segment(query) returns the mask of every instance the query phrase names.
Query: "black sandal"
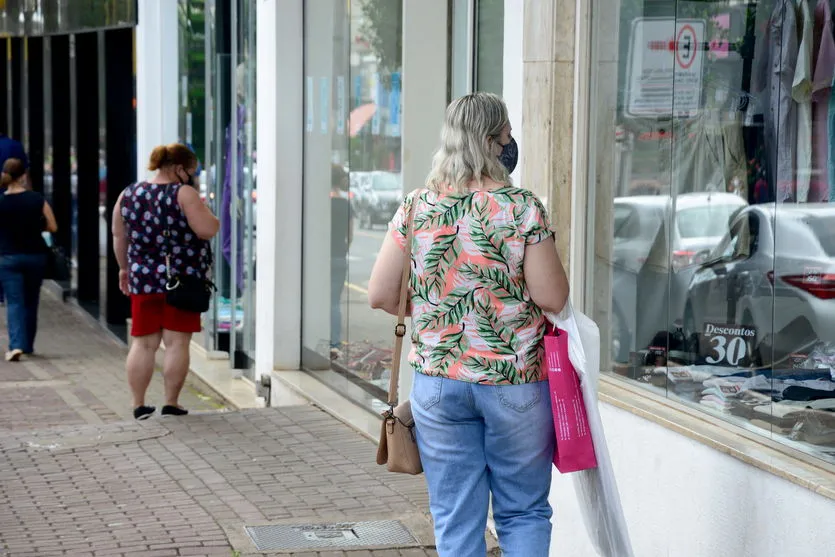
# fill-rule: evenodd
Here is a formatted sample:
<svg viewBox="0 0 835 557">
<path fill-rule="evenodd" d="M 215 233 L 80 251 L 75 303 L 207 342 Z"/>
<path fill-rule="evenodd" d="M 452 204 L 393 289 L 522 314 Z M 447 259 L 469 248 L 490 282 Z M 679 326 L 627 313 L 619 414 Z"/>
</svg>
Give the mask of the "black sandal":
<svg viewBox="0 0 835 557">
<path fill-rule="evenodd" d="M 136 408 L 133 411 L 134 418 L 137 420 L 143 420 L 147 419 L 155 412 L 156 408 L 152 406 L 147 406 L 143 405 Z"/>
<path fill-rule="evenodd" d="M 161 411 L 161 415 L 166 415 L 181 416 L 188 415 L 188 410 L 181 408 L 177 406 L 169 405 L 164 405 Z"/>
</svg>

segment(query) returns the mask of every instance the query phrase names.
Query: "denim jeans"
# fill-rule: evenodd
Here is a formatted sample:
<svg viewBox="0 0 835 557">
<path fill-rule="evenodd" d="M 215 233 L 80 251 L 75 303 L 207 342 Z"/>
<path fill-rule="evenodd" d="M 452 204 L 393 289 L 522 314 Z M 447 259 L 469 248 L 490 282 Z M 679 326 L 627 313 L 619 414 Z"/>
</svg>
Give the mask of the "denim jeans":
<svg viewBox="0 0 835 557">
<path fill-rule="evenodd" d="M 555 436 L 547 381 L 521 385 L 494 386 L 434 377 L 416 372 L 411 398 L 418 445 L 428 486 L 431 512 L 434 520 L 437 549 L 440 557 L 484 557 L 486 553 L 485 530 L 491 492 L 499 543 L 505 557 L 547 557 L 550 543 L 552 510 L 548 501 L 555 444 Z"/>
<path fill-rule="evenodd" d="M 0 281 L 6 297 L 7 319 L 9 338 L 9 350 L 21 349 L 25 353 L 32 353 L 34 349 L 34 342 L 37 330 L 37 317 L 41 286 L 43 281 L 46 264 L 46 255 L 38 254 L 17 254 L 0 256 Z"/>
</svg>

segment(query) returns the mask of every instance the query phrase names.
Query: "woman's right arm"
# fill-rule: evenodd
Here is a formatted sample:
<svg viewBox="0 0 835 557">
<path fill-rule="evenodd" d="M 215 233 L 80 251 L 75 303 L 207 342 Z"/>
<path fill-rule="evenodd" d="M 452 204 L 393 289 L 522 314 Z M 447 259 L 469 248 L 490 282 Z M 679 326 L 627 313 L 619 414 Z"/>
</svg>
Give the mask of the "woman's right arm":
<svg viewBox="0 0 835 557">
<path fill-rule="evenodd" d="M 214 237 L 218 232 L 220 225 L 218 218 L 214 216 L 206 204 L 201 200 L 198 192 L 195 188 L 188 186 L 179 188 L 177 200 L 183 211 L 189 226 L 201 240 L 208 240 Z"/>
<path fill-rule="evenodd" d="M 525 251 L 523 266 L 524 277 L 533 302 L 545 312 L 560 313 L 567 302 L 569 293 L 569 286 L 566 274 L 557 252 L 553 236 L 540 242 L 527 245 Z"/>
<path fill-rule="evenodd" d="M 58 228 L 56 219 L 53 211 L 51 207 L 47 201 L 44 201 L 43 210 L 43 216 L 45 220 L 45 231 L 52 233 L 57 232 Z"/>
</svg>

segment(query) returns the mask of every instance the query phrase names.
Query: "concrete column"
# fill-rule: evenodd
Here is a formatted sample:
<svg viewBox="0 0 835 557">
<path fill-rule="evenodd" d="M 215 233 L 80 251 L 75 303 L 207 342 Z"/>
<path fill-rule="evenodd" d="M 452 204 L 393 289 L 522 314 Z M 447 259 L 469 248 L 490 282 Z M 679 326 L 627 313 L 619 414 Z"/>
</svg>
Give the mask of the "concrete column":
<svg viewBox="0 0 835 557">
<path fill-rule="evenodd" d="M 448 56 L 448 0 L 424 0 L 420 2 L 404 1 L 403 6 L 403 41 L 402 140 L 402 169 L 404 189 L 407 193 L 424 185 L 430 168 L 432 155 L 439 145 L 441 128 L 446 107 L 449 100 L 447 96 L 449 77 L 446 61 Z M 406 359 L 410 343 L 405 344 L 402 362 L 399 389 L 400 400 L 405 400 L 410 393 L 413 377 Z"/>
<path fill-rule="evenodd" d="M 574 83 L 575 73 L 575 0 L 524 0 L 523 87 L 525 98 L 522 115 L 522 135 L 525 147 L 522 153 L 523 166 L 521 184 L 541 197 L 547 197 L 549 210 L 557 235 L 557 245 L 564 264 L 569 268 L 571 264 L 570 252 L 572 192 L 573 179 L 572 168 Z"/>
<path fill-rule="evenodd" d="M 176 50 L 172 50 L 173 39 L 179 36 L 177 0 L 141 0 L 136 36 L 137 153 L 137 180 L 145 179 L 147 175 L 146 164 L 151 151 L 156 146 L 178 141 L 178 121 L 179 57 Z"/>
<path fill-rule="evenodd" d="M 301 325 L 302 205 L 304 107 L 303 0 L 264 0 L 257 3 L 257 85 L 258 111 L 257 142 L 258 150 L 257 265 L 256 320 L 257 325 L 255 379 L 274 370 L 297 370 L 300 366 Z"/>
</svg>

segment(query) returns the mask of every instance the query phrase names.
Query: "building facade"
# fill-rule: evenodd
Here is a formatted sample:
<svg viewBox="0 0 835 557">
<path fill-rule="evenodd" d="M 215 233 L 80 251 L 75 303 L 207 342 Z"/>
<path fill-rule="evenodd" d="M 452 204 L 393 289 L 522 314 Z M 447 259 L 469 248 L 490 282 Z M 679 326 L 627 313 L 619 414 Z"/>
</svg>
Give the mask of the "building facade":
<svg viewBox="0 0 835 557">
<path fill-rule="evenodd" d="M 54 244 L 66 253 L 71 267 L 69 280 L 52 285 L 122 337 L 126 334 L 125 321 L 129 314 L 128 300 L 118 289 L 118 267 L 111 254 L 109 219 L 117 197 L 135 175 L 136 132 L 134 54 L 134 31 L 137 21 L 137 6 L 134 0 L 88 2 L 85 10 L 72 10 L 68 0 L 51 0 L 40 2 L 3 2 L 0 6 L 0 61 L 0 132 L 23 142 L 29 157 L 31 186 L 37 191 L 43 192 L 53 207 L 59 229 L 53 238 Z"/>
<path fill-rule="evenodd" d="M 835 514 L 835 309 L 833 138 L 832 4 L 818 2 L 639 0 L 423 0 L 419 2 L 372 0 L 162 0 L 140 14 L 137 32 L 138 161 L 156 144 L 177 140 L 191 143 L 202 158 L 204 194 L 226 224 L 215 246 L 220 291 L 198 343 L 205 354 L 228 354 L 230 372 L 270 386 L 270 403 L 287 404 L 315 396 L 348 421 L 373 432 L 386 387 L 391 357 L 392 318 L 368 309 L 365 288 L 388 221 L 404 193 L 422 186 L 447 102 L 471 90 L 489 90 L 505 96 L 522 157 L 513 179 L 546 201 L 571 279 L 573 304 L 601 326 L 601 409 L 637 556 L 828 555 L 835 546 L 835 534 L 824 526 Z M 555 476 L 553 555 L 592 555 L 568 477 Z M 400 396 L 407 396 L 411 379 L 401 377 Z"/>
</svg>

